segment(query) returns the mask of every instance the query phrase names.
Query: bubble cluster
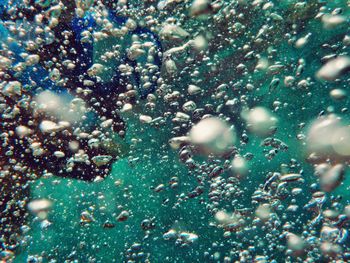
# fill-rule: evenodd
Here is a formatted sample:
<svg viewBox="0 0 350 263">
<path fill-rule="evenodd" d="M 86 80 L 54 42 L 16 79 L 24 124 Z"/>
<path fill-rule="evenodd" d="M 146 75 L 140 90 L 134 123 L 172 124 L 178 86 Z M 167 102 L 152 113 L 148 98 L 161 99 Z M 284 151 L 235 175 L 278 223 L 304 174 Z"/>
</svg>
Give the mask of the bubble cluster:
<svg viewBox="0 0 350 263">
<path fill-rule="evenodd" d="M 313 0 L 65 0 L 3 0 L 0 4 L 0 262 L 255 262 L 350 262 L 350 203 L 349 194 L 350 128 L 348 87 L 350 82 L 350 3 L 346 0 L 329 1 Z"/>
</svg>

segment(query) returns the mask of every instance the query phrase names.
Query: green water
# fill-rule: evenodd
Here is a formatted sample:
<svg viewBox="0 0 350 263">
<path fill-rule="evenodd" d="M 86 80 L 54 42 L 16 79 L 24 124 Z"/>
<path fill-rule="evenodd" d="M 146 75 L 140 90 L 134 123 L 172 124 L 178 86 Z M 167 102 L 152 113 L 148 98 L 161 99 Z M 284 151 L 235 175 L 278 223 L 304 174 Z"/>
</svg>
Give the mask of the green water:
<svg viewBox="0 0 350 263">
<path fill-rule="evenodd" d="M 156 4 L 160 1 L 130 1 L 133 5 L 130 17 L 139 12 L 140 23 L 144 23 L 147 15 L 151 15 L 162 23 L 171 18 L 175 18 L 184 30 L 190 33 L 191 39 L 199 35 L 206 39 L 208 48 L 201 52 L 188 51 L 173 55 L 179 72 L 174 76 L 169 76 L 163 67 L 160 75 L 165 83 L 154 92 L 157 98 L 153 112 L 145 106 L 146 100 L 140 100 L 132 113 L 120 113 L 126 124 L 126 134 L 123 143 L 129 146 L 129 151 L 114 162 L 110 174 L 99 182 L 90 182 L 53 176 L 40 178 L 32 182 L 30 188 L 30 200 L 47 199 L 52 201 L 52 208 L 44 221 L 30 214 L 25 222 L 29 229 L 20 239 L 20 244 L 14 262 L 75 262 L 336 262 L 348 262 L 350 258 L 350 239 L 328 241 L 338 246 L 340 251 L 326 254 L 321 248 L 324 241 L 320 235 L 324 226 L 336 226 L 340 229 L 349 230 L 348 222 L 340 226 L 330 219 L 323 217 L 314 226 L 310 223 L 317 215 L 314 210 L 303 209 L 312 198 L 312 194 L 321 190 L 319 178 L 314 175 L 315 166 L 306 161 L 308 142 L 305 138 L 311 123 L 321 115 L 337 114 L 348 128 L 350 97 L 337 101 L 329 95 L 331 90 L 337 88 L 349 93 L 349 71 L 345 72 L 335 81 L 320 80 L 315 74 L 324 64 L 321 59 L 330 54 L 349 56 L 349 43 L 345 44 L 344 37 L 349 35 L 350 1 L 305 1 L 306 9 L 295 8 L 296 1 L 269 1 L 274 4 L 270 11 L 261 8 L 268 0 L 253 8 L 252 1 L 222 1 L 223 8 L 203 18 L 194 18 L 187 15 L 192 1 L 180 1 L 167 11 L 157 11 Z M 186 135 L 199 120 L 192 120 L 178 125 L 173 119 L 184 103 L 189 100 L 195 101 L 197 108 L 205 109 L 204 113 L 219 117 L 234 127 L 237 137 L 235 145 L 237 153 L 248 162 L 249 171 L 244 177 L 237 176 L 228 168 L 233 157 L 209 157 L 205 154 L 192 153 L 196 169 L 189 168 L 179 157 L 179 149 L 175 150 L 170 147 L 169 140 L 174 137 Z M 259 107 L 267 108 L 278 118 L 277 131 L 271 136 L 289 146 L 287 151 L 279 150 L 271 159 L 266 156 L 273 147 L 261 145 L 264 139 L 251 132 L 241 112 L 246 108 Z M 344 177 L 339 186 L 325 194 L 327 198 L 320 211 L 331 210 L 343 215 L 350 199 L 349 156 L 335 162 L 344 165 Z M 301 174 L 302 180 L 281 185 L 279 180 L 275 185 L 287 190 L 285 195 L 277 195 L 271 190 L 271 198 L 255 202 L 252 197 L 256 190 L 261 189 L 269 176 L 269 172 L 292 173 Z M 229 231 L 220 225 L 215 216 L 218 211 L 241 213 L 242 209 L 248 209 L 247 213 L 242 212 L 242 225 Z M 327 31 L 321 19 L 316 17 L 322 5 L 324 13 L 331 13 L 336 8 L 342 8 L 341 15 L 346 21 Z M 174 239 L 166 240 L 163 235 L 171 229 L 180 232 L 194 233 L 199 237 L 196 241 L 183 246 Z M 305 244 L 300 255 L 292 255 L 286 236 L 289 232 L 302 237 Z M 255 69 L 261 58 L 269 60 L 269 65 L 284 65 L 277 74 Z M 268 204 L 271 208 L 269 219 L 256 222 L 256 211 L 261 204 Z M 217 86 L 227 84 L 225 94 L 229 99 L 238 101 L 236 107 L 225 106 L 227 99 L 218 95 Z M 159 124 L 146 124 L 139 121 L 139 114 L 151 115 L 153 119 L 161 117 L 164 122 Z M 163 96 L 174 91 L 181 93 L 177 104 L 170 105 Z M 210 178 L 209 168 L 227 165 L 218 179 Z M 187 88 L 192 83 L 202 88 L 202 95 L 188 95 Z M 95 48 L 95 61 L 101 62 L 99 53 L 109 48 L 112 41 Z M 264 24 L 270 27 L 262 38 L 262 43 L 256 43 L 256 35 Z M 311 32 L 308 42 L 300 48 L 295 47 L 295 41 Z M 184 43 L 162 41 L 163 49 L 167 50 Z M 81 223 L 82 212 L 88 212 L 93 218 L 90 223 Z M 123 211 L 128 211 L 130 215 L 125 221 L 119 222 L 116 217 Z M 141 224 L 147 218 L 155 224 L 151 229 L 143 229 Z M 296 79 L 292 87 L 286 87 L 284 81 L 287 76 L 292 76 Z M 200 185 L 204 192 L 193 198 L 189 194 Z M 178 177 L 178 186 L 173 188 L 169 185 L 172 177 Z M 230 196 L 224 188 L 229 183 L 235 184 Z M 216 187 L 221 190 L 218 199 L 211 198 Z M 279 79 L 281 83 L 275 88 L 271 88 L 272 79 Z M 271 11 L 279 14 L 283 20 L 270 18 Z M 292 188 L 301 188 L 301 194 L 292 195 Z M 298 67 L 304 59 L 304 69 L 298 74 Z M 299 205 L 295 212 L 287 209 L 291 205 Z M 154 191 L 159 184 L 164 184 L 164 190 Z M 254 51 L 251 59 L 244 56 L 250 51 Z M 266 260 L 257 261 L 259 256 L 265 256 Z M 154 6 L 154 10 L 145 11 L 148 6 Z M 245 27 L 240 31 L 236 21 Z M 108 64 L 113 69 L 116 65 L 115 61 Z M 244 143 L 244 134 L 250 139 Z M 309 85 L 304 85 L 299 81 L 307 81 Z M 254 85 L 252 89 L 247 88 L 247 84 Z M 244 70 L 238 69 L 243 62 Z M 151 28 L 158 33 L 160 28 Z M 326 163 L 334 164 L 330 159 Z"/>
</svg>

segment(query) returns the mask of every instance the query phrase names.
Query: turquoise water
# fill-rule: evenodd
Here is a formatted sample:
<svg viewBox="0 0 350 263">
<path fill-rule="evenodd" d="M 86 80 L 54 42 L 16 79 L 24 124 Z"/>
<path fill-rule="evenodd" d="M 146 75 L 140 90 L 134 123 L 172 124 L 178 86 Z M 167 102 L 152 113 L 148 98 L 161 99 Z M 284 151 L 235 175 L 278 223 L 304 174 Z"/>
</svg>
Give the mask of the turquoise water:
<svg viewBox="0 0 350 263">
<path fill-rule="evenodd" d="M 0 99 L 2 144 L 0 168 L 2 191 L 1 259 L 7 262 L 345 262 L 350 261 L 349 238 L 349 177 L 350 137 L 348 108 L 350 103 L 348 95 L 350 60 L 349 1 L 234 1 L 175 1 L 157 1 L 61 1 L 2 1 Z M 46 13 L 52 7 L 62 9 L 56 27 L 55 16 Z M 38 36 L 46 38 L 47 43 L 39 43 L 37 48 L 30 49 L 30 41 L 37 40 Z M 26 59 L 29 54 L 39 54 L 40 60 L 32 65 Z M 20 81 L 20 94 L 10 87 L 11 81 Z M 79 148 L 86 153 L 87 162 L 78 160 Z M 109 160 L 100 166 L 94 159 L 103 156 Z M 24 60 L 27 66 L 22 72 L 15 67 Z M 39 14 L 47 14 L 40 23 L 32 17 Z M 35 27 L 45 29 L 47 34 L 35 33 Z M 44 208 L 37 204 L 37 200 L 44 200 Z M 70 61 L 76 66 L 71 69 L 67 66 Z M 91 138 L 99 145 L 94 149 Z M 21 27 L 28 33 L 19 34 Z M 11 115 L 17 107 L 18 113 Z"/>
</svg>

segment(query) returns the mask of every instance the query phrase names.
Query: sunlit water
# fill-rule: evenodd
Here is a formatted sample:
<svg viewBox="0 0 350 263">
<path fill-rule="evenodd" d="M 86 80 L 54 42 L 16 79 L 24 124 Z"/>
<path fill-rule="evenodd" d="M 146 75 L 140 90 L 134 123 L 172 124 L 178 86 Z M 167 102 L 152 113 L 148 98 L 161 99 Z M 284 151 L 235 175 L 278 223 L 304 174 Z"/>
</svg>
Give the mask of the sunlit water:
<svg viewBox="0 0 350 263">
<path fill-rule="evenodd" d="M 349 0 L 332 1 L 202 0 L 122 1 L 54 1 L 1 1 L 0 50 L 1 190 L 1 259 L 5 262 L 348 262 L 350 258 L 348 230 L 350 217 L 348 168 L 350 155 L 349 100 L 348 95 L 350 60 Z"/>
</svg>

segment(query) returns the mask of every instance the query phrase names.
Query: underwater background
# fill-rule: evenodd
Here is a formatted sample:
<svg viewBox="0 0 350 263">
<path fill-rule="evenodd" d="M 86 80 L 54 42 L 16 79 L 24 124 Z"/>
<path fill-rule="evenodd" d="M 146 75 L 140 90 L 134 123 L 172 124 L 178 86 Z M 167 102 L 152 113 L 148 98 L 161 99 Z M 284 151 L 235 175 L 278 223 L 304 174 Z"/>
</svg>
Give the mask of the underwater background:
<svg viewBox="0 0 350 263">
<path fill-rule="evenodd" d="M 63 11 L 56 22 L 47 18 L 49 25 L 69 21 L 56 32 L 71 31 L 80 38 L 74 44 L 80 59 L 72 73 L 46 62 L 62 63 L 66 58 L 54 48 L 45 50 L 48 54 L 41 73 L 34 78 L 43 78 L 36 89 L 27 83 L 28 76 L 34 75 L 30 65 L 18 76 L 10 71 L 11 79 L 1 74 L 1 105 L 15 105 L 22 95 L 39 104 L 36 98 L 46 91 L 72 99 L 83 82 L 79 80 L 69 82 L 79 74 L 93 83 L 91 94 L 82 99 L 94 109 L 81 120 L 71 120 L 72 127 L 86 127 L 85 133 L 92 134 L 94 129 L 100 129 L 104 136 L 100 142 L 112 137 L 112 145 L 92 153 L 110 157 L 110 163 L 104 172 L 83 167 L 71 175 L 64 174 L 62 164 L 50 159 L 41 159 L 32 171 L 26 170 L 25 174 L 36 173 L 27 180 L 8 179 L 5 184 L 27 184 L 30 190 L 23 195 L 26 203 L 22 223 L 10 231 L 17 232 L 16 245 L 8 246 L 5 237 L 2 244 L 2 262 L 350 262 L 349 220 L 350 216 L 349 191 L 350 124 L 348 98 L 350 59 L 350 2 L 346 0 L 275 1 L 261 0 L 196 0 L 92 1 L 76 0 L 73 6 L 72 17 L 65 19 Z M 30 7 L 32 1 L 2 1 L 1 58 L 15 54 L 35 51 L 21 48 L 36 35 L 18 36 L 16 30 L 7 32 L 10 21 L 30 32 L 35 25 L 24 23 L 26 15 L 13 18 L 4 14 L 20 12 L 21 7 Z M 6 106 L 1 106 L 2 142 L 5 146 L 5 134 L 15 129 L 21 116 L 8 120 Z M 113 22 L 112 27 L 123 30 L 126 22 L 132 24 L 124 36 L 107 31 L 100 16 Z M 63 10 L 67 4 L 63 1 L 33 1 L 44 12 L 57 5 Z M 13 166 L 3 145 L 1 153 L 2 177 L 9 176 L 4 167 Z M 60 129 L 48 132 L 38 125 L 41 140 L 54 141 Z M 20 96 L 6 85 L 13 80 L 21 81 L 23 90 Z M 34 161 L 19 154 L 17 160 L 30 168 Z M 124 132 L 105 123 L 106 119 L 114 123 L 122 120 Z M 91 30 L 92 42 L 81 40 L 84 30 Z M 57 123 L 63 113 L 58 116 L 46 112 L 45 118 Z M 92 73 L 97 64 L 106 69 L 100 74 Z M 53 67 L 60 70 L 60 78 L 52 77 Z M 125 74 L 121 64 L 130 66 L 134 69 Z M 135 98 L 128 100 L 127 89 L 135 92 Z M 44 207 L 34 203 L 37 199 L 48 201 Z M 104 58 L 116 50 L 120 53 L 111 59 Z M 10 41 L 19 43 L 20 48 L 11 48 Z M 69 23 L 76 18 L 78 26 Z M 67 84 L 58 83 L 66 77 Z M 138 42 L 150 42 L 139 47 Z M 19 59 L 12 59 L 13 64 L 19 63 Z M 45 95 L 43 103 L 51 98 Z"/>
</svg>

